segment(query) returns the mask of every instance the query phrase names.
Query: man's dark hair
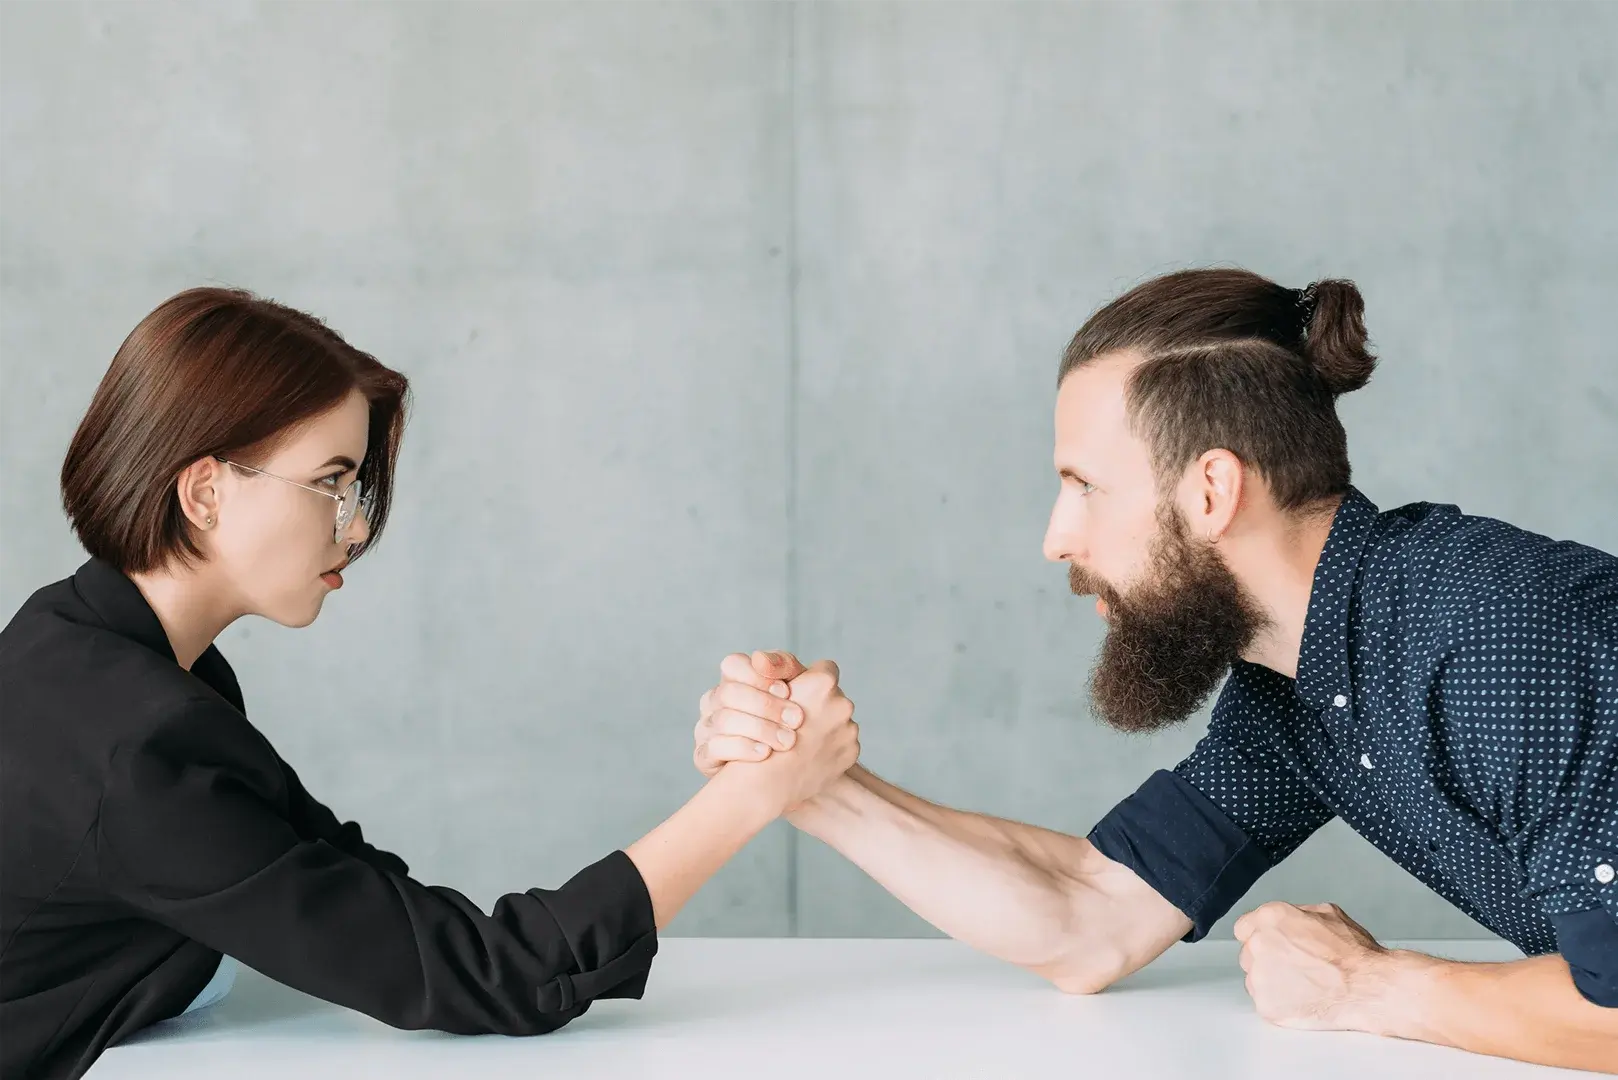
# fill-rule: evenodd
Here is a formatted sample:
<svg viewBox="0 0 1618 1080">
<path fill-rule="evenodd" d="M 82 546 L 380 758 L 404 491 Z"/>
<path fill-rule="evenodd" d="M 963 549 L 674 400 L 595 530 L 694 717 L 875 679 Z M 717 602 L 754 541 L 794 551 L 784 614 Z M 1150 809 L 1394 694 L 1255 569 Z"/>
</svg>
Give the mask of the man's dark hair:
<svg viewBox="0 0 1618 1080">
<path fill-rule="evenodd" d="M 1166 274 L 1135 287 L 1096 312 L 1074 336 L 1062 359 L 1059 382 L 1075 369 L 1104 356 L 1132 352 L 1142 361 L 1129 377 L 1126 394 L 1131 424 L 1150 447 L 1157 477 L 1166 487 L 1176 482 L 1186 466 L 1210 449 L 1226 449 L 1263 476 L 1279 509 L 1306 512 L 1347 491 L 1350 481 L 1346 434 L 1335 412 L 1336 397 L 1366 385 L 1376 361 L 1366 348 L 1362 295 L 1349 280 L 1323 280 L 1296 291 L 1240 269 L 1199 269 Z"/>
</svg>

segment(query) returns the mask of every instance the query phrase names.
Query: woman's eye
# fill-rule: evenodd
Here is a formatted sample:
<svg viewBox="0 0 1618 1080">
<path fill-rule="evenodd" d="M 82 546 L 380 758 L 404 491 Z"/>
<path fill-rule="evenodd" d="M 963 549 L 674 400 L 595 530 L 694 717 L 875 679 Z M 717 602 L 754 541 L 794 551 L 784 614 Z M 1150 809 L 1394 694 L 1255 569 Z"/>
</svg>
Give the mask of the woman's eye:
<svg viewBox="0 0 1618 1080">
<path fill-rule="evenodd" d="M 322 485 L 330 487 L 334 489 L 337 487 L 342 474 L 335 475 L 323 478 L 316 482 Z"/>
</svg>

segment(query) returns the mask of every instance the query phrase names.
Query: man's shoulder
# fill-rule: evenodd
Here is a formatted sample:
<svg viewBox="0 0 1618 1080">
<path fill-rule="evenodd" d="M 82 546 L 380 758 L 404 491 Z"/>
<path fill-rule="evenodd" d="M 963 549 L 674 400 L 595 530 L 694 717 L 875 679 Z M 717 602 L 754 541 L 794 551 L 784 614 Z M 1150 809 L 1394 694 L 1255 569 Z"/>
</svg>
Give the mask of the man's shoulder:
<svg viewBox="0 0 1618 1080">
<path fill-rule="evenodd" d="M 1559 540 L 1493 517 L 1464 513 L 1456 504 L 1415 502 L 1378 514 L 1361 569 L 1362 592 L 1385 590 L 1453 616 L 1508 607 L 1528 615 L 1536 613 L 1574 615 L 1585 610 L 1618 611 L 1618 557 L 1580 542 Z"/>
<path fill-rule="evenodd" d="M 1295 680 L 1263 665 L 1244 660 L 1236 660 L 1214 703 L 1209 726 L 1210 732 L 1244 736 L 1262 740 L 1289 721 L 1301 716 L 1304 704 L 1297 694 Z"/>
</svg>

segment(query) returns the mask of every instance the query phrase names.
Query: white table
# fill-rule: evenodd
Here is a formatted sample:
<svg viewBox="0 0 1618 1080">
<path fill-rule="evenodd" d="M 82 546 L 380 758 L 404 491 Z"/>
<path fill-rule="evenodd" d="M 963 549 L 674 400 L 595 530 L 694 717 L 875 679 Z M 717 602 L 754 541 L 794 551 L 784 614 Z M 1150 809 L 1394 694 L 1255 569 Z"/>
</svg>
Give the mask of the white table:
<svg viewBox="0 0 1618 1080">
<path fill-rule="evenodd" d="M 1177 945 L 1150 967 L 1098 996 L 1066 996 L 1038 978 L 946 940 L 664 939 L 643 1001 L 603 1001 L 561 1031 L 532 1039 L 398 1031 L 242 970 L 230 997 L 211 1009 L 157 1025 L 103 1055 L 89 1080 L 276 1077 L 409 1080 L 416 1078 L 743 1078 L 747 1080 L 905 1078 L 1115 1077 L 1142 1080 L 1212 1077 L 1342 1080 L 1582 1076 L 1421 1044 L 1351 1033 L 1296 1032 L 1267 1025 L 1250 1008 L 1232 941 Z M 1501 942 L 1418 942 L 1405 945 L 1456 959 L 1501 961 L 1522 955 Z"/>
</svg>

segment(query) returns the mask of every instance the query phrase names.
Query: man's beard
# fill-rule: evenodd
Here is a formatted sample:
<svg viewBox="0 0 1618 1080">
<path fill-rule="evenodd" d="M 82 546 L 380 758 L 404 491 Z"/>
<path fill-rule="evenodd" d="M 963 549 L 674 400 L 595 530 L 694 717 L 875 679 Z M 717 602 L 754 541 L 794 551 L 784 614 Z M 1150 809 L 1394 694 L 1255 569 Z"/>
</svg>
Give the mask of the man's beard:
<svg viewBox="0 0 1618 1080">
<path fill-rule="evenodd" d="M 1185 720 L 1208 699 L 1234 663 L 1269 624 L 1263 611 L 1209 544 L 1194 542 L 1178 512 L 1168 505 L 1159 514 L 1159 531 L 1144 578 L 1124 595 L 1075 564 L 1070 564 L 1070 586 L 1075 595 L 1098 595 L 1108 607 L 1109 628 L 1089 683 L 1093 704 L 1100 717 L 1113 728 L 1129 732 L 1153 732 Z"/>
</svg>

